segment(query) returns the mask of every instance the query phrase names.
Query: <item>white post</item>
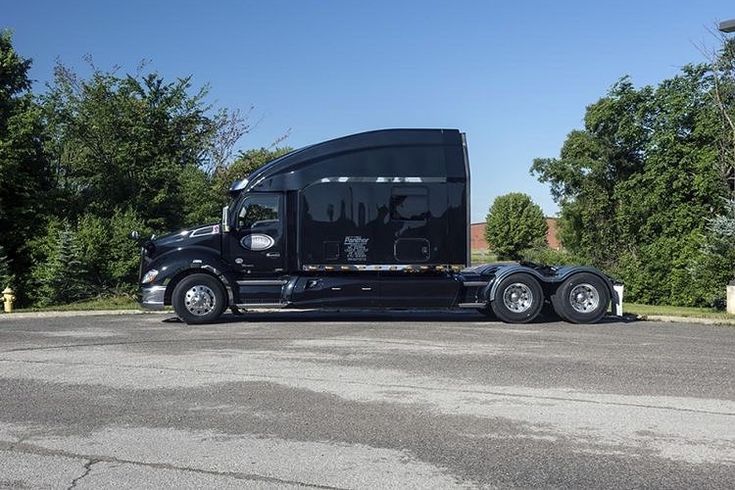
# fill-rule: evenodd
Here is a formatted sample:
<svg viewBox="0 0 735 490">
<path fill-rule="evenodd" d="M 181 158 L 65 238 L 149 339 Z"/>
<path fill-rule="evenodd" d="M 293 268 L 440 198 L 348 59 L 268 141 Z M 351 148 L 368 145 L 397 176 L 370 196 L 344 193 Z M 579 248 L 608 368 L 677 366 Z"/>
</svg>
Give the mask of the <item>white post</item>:
<svg viewBox="0 0 735 490">
<path fill-rule="evenodd" d="M 731 314 L 735 314 L 735 284 L 729 284 L 726 289 L 726 307 L 727 313 Z"/>
<path fill-rule="evenodd" d="M 613 300 L 615 315 L 621 317 L 623 316 L 623 303 L 624 285 L 612 285 L 616 296 Z"/>
</svg>

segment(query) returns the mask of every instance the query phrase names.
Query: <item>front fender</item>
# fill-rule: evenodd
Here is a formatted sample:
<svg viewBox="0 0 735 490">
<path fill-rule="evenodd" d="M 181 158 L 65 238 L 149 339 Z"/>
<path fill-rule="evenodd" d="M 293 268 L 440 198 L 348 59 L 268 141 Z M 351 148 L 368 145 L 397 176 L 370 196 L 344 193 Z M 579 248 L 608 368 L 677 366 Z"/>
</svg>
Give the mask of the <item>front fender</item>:
<svg viewBox="0 0 735 490">
<path fill-rule="evenodd" d="M 157 269 L 159 273 L 152 285 L 165 286 L 167 291 L 165 295 L 168 305 L 170 301 L 171 292 L 180 278 L 188 274 L 202 271 L 214 275 L 223 283 L 228 296 L 229 304 L 235 304 L 233 285 L 236 281 L 235 277 L 218 255 L 210 252 L 205 248 L 195 248 L 170 252 L 154 259 L 147 269 Z"/>
</svg>

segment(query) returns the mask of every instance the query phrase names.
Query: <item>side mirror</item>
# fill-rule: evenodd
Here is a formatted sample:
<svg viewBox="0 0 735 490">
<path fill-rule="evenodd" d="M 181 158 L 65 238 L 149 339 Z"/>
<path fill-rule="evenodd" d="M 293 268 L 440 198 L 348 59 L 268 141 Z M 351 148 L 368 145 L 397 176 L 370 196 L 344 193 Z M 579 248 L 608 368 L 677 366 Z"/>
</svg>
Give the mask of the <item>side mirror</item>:
<svg viewBox="0 0 735 490">
<path fill-rule="evenodd" d="M 222 219 L 221 217 L 222 230 L 225 232 L 229 232 L 230 230 L 228 216 L 228 206 L 224 206 L 222 209 Z"/>
<path fill-rule="evenodd" d="M 139 232 L 134 230 L 129 233 L 129 238 L 135 241 L 139 240 L 140 236 Z"/>
</svg>

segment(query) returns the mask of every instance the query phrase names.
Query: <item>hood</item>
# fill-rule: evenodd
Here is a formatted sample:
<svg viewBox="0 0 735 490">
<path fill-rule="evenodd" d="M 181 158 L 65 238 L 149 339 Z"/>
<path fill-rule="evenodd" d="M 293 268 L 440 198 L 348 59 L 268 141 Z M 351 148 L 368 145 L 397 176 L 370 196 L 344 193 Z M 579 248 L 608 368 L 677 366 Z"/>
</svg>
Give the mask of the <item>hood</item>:
<svg viewBox="0 0 735 490">
<path fill-rule="evenodd" d="M 163 235 L 159 237 L 153 237 L 143 246 L 147 251 L 149 256 L 159 256 L 170 251 L 186 247 L 191 247 L 195 246 L 219 249 L 220 243 L 221 225 L 217 223 L 192 227 Z"/>
</svg>

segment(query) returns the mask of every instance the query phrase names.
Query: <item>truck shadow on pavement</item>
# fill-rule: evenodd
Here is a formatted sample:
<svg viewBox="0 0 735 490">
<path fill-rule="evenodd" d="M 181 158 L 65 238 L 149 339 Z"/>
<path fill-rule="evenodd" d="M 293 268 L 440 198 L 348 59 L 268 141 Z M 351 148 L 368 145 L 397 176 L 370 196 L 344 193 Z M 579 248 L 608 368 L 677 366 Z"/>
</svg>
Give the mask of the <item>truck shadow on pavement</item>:
<svg viewBox="0 0 735 490">
<path fill-rule="evenodd" d="M 466 323 L 470 322 L 474 324 L 479 323 L 497 324 L 502 322 L 496 318 L 473 311 L 439 310 L 423 310 L 377 309 L 371 310 L 365 309 L 359 310 L 355 309 L 331 310 L 281 310 L 274 312 L 253 311 L 240 314 L 225 314 L 212 324 L 261 323 L 294 323 L 327 322 L 417 322 Z M 529 324 L 534 325 L 564 322 L 552 312 L 541 315 Z M 633 317 L 618 317 L 610 315 L 602 319 L 598 324 L 610 324 L 631 323 L 637 320 Z M 178 323 L 185 324 L 177 317 L 173 315 L 162 321 L 166 323 Z"/>
</svg>

